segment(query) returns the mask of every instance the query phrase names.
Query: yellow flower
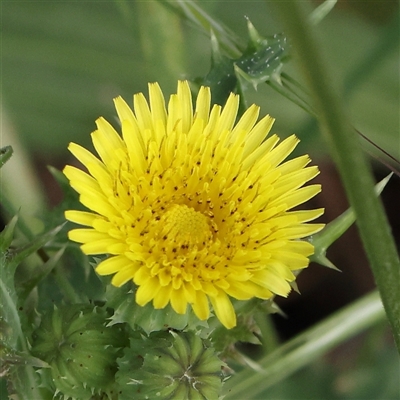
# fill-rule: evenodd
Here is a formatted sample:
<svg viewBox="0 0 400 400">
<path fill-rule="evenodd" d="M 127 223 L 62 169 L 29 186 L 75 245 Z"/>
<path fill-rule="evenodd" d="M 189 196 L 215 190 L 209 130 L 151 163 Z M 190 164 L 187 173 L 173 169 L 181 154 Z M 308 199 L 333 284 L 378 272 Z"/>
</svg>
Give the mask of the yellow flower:
<svg viewBox="0 0 400 400">
<path fill-rule="evenodd" d="M 136 301 L 141 307 L 151 301 L 156 309 L 162 309 L 169 303 L 178 314 L 185 314 L 189 303 L 199 319 L 206 320 L 210 313 L 209 301 L 215 314 L 227 329 L 236 326 L 236 315 L 230 298 L 245 300 L 255 297 L 267 299 L 274 295 L 287 296 L 295 276 L 292 271 L 305 268 L 313 251 L 312 243 L 299 240 L 317 232 L 324 225 L 307 223 L 321 215 L 324 210 L 297 211 L 292 209 L 315 196 L 321 189 L 319 185 L 302 186 L 318 174 L 317 166 L 306 167 L 311 162 L 307 155 L 284 162 L 299 142 L 294 135 L 279 143 L 279 139 L 275 134 L 265 140 L 274 121 L 269 115 L 258 121 L 259 108 L 252 104 L 235 125 L 240 98 L 232 93 L 224 106 L 214 105 L 210 111 L 211 96 L 209 87 L 200 88 L 194 111 L 188 82 L 179 81 L 177 94 L 172 95 L 166 108 L 162 91 L 157 83 L 149 84 L 149 103 L 141 93 L 134 96 L 134 113 L 121 97 L 114 99 L 122 130 L 122 138 L 103 117 L 96 121 L 97 129 L 91 136 L 100 159 L 77 144 L 71 143 L 68 150 L 87 168 L 88 172 L 66 165 L 64 172 L 73 188 L 80 194 L 80 202 L 91 211 L 66 211 L 66 219 L 88 228 L 70 230 L 69 239 L 81 243 L 84 254 L 109 254 L 95 269 L 99 275 L 113 275 L 112 284 L 118 287 L 131 280 L 137 285 Z"/>
</svg>

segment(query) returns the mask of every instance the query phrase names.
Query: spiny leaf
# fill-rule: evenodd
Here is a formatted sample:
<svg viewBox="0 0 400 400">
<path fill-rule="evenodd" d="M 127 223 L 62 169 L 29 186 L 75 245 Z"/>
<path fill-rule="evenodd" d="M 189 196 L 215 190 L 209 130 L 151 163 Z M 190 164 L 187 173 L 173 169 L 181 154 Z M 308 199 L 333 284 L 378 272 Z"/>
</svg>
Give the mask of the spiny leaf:
<svg viewBox="0 0 400 400">
<path fill-rule="evenodd" d="M 19 283 L 18 292 L 20 301 L 24 301 L 28 296 L 31 291 L 50 273 L 57 264 L 63 255 L 65 250 L 65 246 L 58 251 L 53 255 L 44 263 L 35 268 L 34 275 L 30 275 L 24 280 Z"/>
<path fill-rule="evenodd" d="M 21 248 L 16 250 L 13 254 L 11 258 L 8 262 L 8 268 L 14 269 L 27 257 L 35 252 L 42 247 L 47 243 L 54 239 L 57 234 L 62 228 L 65 225 L 63 224 L 37 237 L 31 242 L 25 246 Z"/>
<path fill-rule="evenodd" d="M 13 153 L 13 148 L 10 146 L 6 146 L 0 149 L 0 168 L 10 159 Z"/>
<path fill-rule="evenodd" d="M 13 252 L 9 249 L 14 236 L 14 233 L 18 217 L 14 216 L 10 222 L 5 228 L 0 235 L 1 242 L 0 247 L 1 252 L 0 257 L 0 298 L 1 302 L 0 315 L 0 320 L 2 324 L 2 335 L 1 340 L 7 347 L 16 348 L 18 336 L 21 332 L 20 320 L 16 305 L 17 303 L 17 296 L 15 291 L 14 282 L 15 267 L 10 266 L 10 261 L 13 257 Z"/>
<path fill-rule="evenodd" d="M 11 277 L 2 272 L 5 270 L 3 268 L 0 277 L 0 298 L 1 302 L 0 315 L 0 320 L 4 328 L 1 339 L 4 344 L 11 348 L 16 349 L 18 340 L 22 334 L 19 314 L 16 305 L 18 301 L 14 286 L 13 276 Z"/>
<path fill-rule="evenodd" d="M 2 254 L 2 256 L 6 256 L 3 253 L 7 251 L 10 246 L 14 236 L 14 233 L 16 225 L 18 219 L 18 215 L 15 215 L 9 223 L 0 234 L 0 251 Z"/>
<path fill-rule="evenodd" d="M 354 212 L 351 207 L 333 221 L 326 225 L 322 231 L 310 238 L 310 242 L 314 245 L 314 255 L 310 257 L 311 261 L 319 263 L 320 265 L 340 271 L 332 262 L 327 259 L 326 254 L 328 248 L 333 243 L 348 230 L 355 221 L 356 217 Z M 387 184 L 393 174 L 392 173 L 378 183 L 375 187 L 375 191 L 378 196 L 381 193 Z"/>
<path fill-rule="evenodd" d="M 4 343 L 11 348 L 18 349 L 18 340 L 23 348 L 24 339 L 21 328 L 21 322 L 18 310 L 18 305 L 19 301 L 15 286 L 14 277 L 17 266 L 27 257 L 36 251 L 53 238 L 62 227 L 58 227 L 47 233 L 38 237 L 33 241 L 22 248 L 18 249 L 10 249 L 10 245 L 12 240 L 17 219 L 15 216 L 2 233 L 1 235 L 2 243 L 1 247 L 6 249 L 1 253 L 0 278 L 0 295 L 1 303 L 0 316 L 2 321 L 7 324 L 9 334 L 3 338 Z"/>
<path fill-rule="evenodd" d="M 7 368 L 11 366 L 18 366 L 28 365 L 40 368 L 50 368 L 49 364 L 42 360 L 24 352 L 18 351 L 7 346 L 4 343 L 0 342 L 0 353 L 2 361 L 2 368 Z"/>
<path fill-rule="evenodd" d="M 220 50 L 218 39 L 212 31 L 211 33 L 212 55 L 212 65 L 210 70 L 201 83 L 211 88 L 214 103 L 220 104 L 224 104 L 227 98 L 231 92 L 236 92 L 243 89 L 246 85 L 251 84 L 255 89 L 259 84 L 273 80 L 279 82 L 281 70 L 285 59 L 288 53 L 288 47 L 285 35 L 274 35 L 270 37 L 261 37 L 249 20 L 248 22 L 249 38 L 248 46 L 240 56 L 236 58 L 230 58 L 224 55 Z"/>
</svg>

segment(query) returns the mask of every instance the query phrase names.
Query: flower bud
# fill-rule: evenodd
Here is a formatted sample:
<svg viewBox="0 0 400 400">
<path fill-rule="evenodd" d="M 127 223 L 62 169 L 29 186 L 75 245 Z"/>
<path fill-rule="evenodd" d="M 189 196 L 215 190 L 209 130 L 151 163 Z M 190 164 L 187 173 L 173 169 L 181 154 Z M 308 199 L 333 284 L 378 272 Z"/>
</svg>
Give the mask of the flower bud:
<svg viewBox="0 0 400 400">
<path fill-rule="evenodd" d="M 115 376 L 120 389 L 119 400 L 138 399 L 174 399 L 178 400 L 189 399 L 218 399 L 222 385 L 222 378 L 221 369 L 223 363 L 198 335 L 192 332 L 178 333 L 171 331 L 154 334 L 138 339 L 131 339 L 131 347 L 125 349 L 123 358 L 118 359 L 119 370 Z"/>
<path fill-rule="evenodd" d="M 86 304 L 78 304 L 74 305 L 65 305 L 44 316 L 38 329 L 34 332 L 32 353 L 47 362 L 51 367 L 51 371 L 41 370 L 43 386 L 50 385 L 55 394 L 60 393 L 66 398 L 70 398 L 83 400 L 90 399 L 95 395 L 106 396 L 111 393 L 114 380 L 114 376 L 117 369 L 116 358 L 121 355 L 121 347 L 127 344 L 126 334 L 119 325 L 106 327 L 108 314 L 104 309 Z"/>
</svg>

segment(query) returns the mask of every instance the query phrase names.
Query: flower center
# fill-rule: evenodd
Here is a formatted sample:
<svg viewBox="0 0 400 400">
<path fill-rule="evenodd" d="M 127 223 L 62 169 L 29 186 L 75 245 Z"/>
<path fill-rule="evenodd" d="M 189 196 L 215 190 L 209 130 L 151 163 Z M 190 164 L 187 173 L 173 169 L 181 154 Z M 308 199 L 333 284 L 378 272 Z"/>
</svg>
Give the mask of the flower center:
<svg viewBox="0 0 400 400">
<path fill-rule="evenodd" d="M 166 212 L 163 219 L 164 219 L 163 233 L 171 240 L 175 242 L 179 245 L 184 245 L 188 246 L 201 244 L 204 245 L 212 239 L 212 233 L 206 216 L 190 207 L 183 205 L 174 205 Z"/>
</svg>

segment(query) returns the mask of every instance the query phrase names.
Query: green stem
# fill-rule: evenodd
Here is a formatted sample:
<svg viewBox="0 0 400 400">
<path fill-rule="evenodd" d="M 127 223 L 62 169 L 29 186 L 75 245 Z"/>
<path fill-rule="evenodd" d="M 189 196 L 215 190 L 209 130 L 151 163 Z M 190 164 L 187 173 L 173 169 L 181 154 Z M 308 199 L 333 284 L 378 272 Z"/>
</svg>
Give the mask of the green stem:
<svg viewBox="0 0 400 400">
<path fill-rule="evenodd" d="M 73 304 L 82 302 L 82 301 L 74 288 L 66 276 L 65 272 L 62 269 L 60 272 L 60 267 L 54 269 L 54 277 L 57 284 L 62 291 L 63 293 L 69 301 Z"/>
<path fill-rule="evenodd" d="M 224 388 L 226 395 L 225 400 L 254 398 L 268 388 L 289 376 L 301 368 L 305 366 L 346 340 L 385 319 L 385 315 L 378 291 L 374 291 L 334 314 L 283 345 L 257 362 L 264 369 L 260 372 L 247 369 L 235 375 L 225 383 Z"/>
<path fill-rule="evenodd" d="M 288 33 L 298 56 L 298 60 L 303 72 L 314 100 L 321 127 L 327 138 L 342 179 L 350 203 L 356 215 L 360 235 L 366 251 L 376 283 L 380 292 L 387 316 L 391 325 L 397 346 L 400 353 L 400 263 L 393 238 L 381 203 L 374 193 L 374 184 L 371 171 L 361 148 L 356 134 L 347 120 L 338 97 L 333 91 L 310 27 L 306 24 L 307 19 L 303 7 L 303 2 L 291 0 L 283 2 L 275 2 L 276 8 L 280 11 Z"/>
<path fill-rule="evenodd" d="M 254 318 L 261 332 L 262 352 L 259 356 L 268 354 L 274 350 L 279 346 L 279 339 L 278 335 L 274 326 L 270 315 L 267 315 L 263 312 L 255 312 Z"/>
</svg>

